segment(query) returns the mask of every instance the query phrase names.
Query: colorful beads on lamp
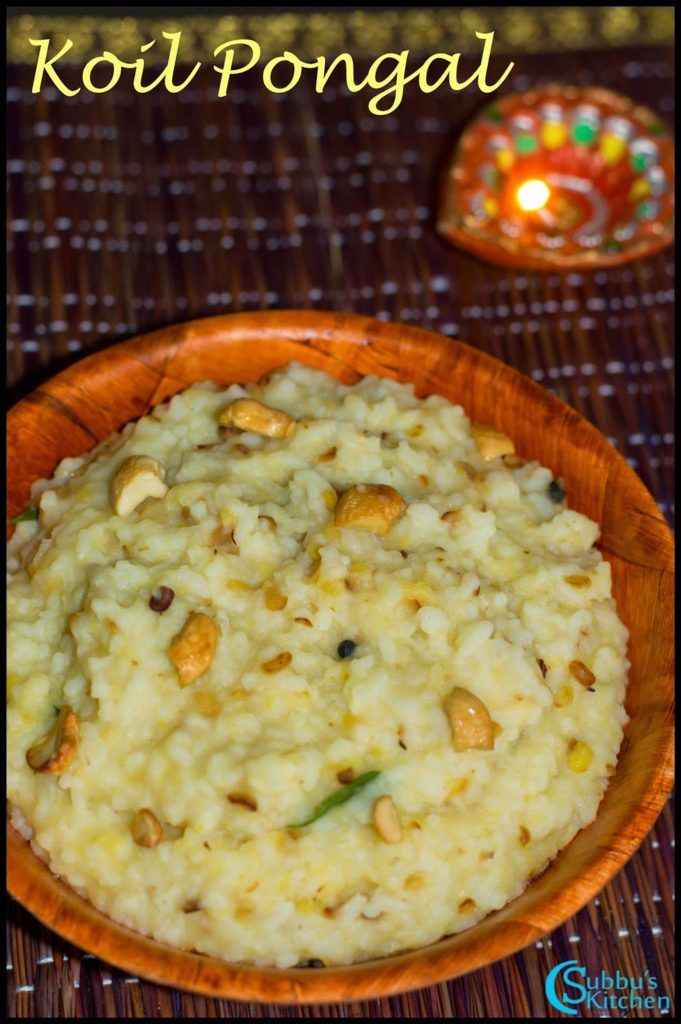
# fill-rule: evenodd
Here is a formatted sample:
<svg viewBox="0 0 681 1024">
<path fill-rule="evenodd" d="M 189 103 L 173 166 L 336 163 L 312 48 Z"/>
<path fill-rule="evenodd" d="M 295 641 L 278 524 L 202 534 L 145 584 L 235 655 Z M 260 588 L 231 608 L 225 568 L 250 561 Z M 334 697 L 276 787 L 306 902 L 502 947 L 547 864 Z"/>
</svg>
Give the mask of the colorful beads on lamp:
<svg viewBox="0 0 681 1024">
<path fill-rule="evenodd" d="M 633 171 L 638 174 L 643 173 L 656 163 L 659 153 L 658 147 L 651 139 L 645 138 L 636 138 L 632 142 L 629 148 L 631 165 Z"/>
<path fill-rule="evenodd" d="M 612 117 L 605 120 L 599 144 L 600 152 L 607 164 L 614 166 L 622 159 L 627 151 L 629 142 L 634 130 L 632 124 L 624 118 L 618 117 Z"/>
<path fill-rule="evenodd" d="M 515 150 L 517 154 L 527 156 L 535 153 L 539 146 L 539 141 L 536 134 L 536 122 L 533 117 L 523 113 L 515 116 L 510 122 L 510 126 Z"/>
<path fill-rule="evenodd" d="M 632 183 L 628 195 L 628 199 L 630 203 L 636 203 L 640 200 L 645 198 L 651 193 L 651 184 L 646 178 L 637 178 Z"/>
<path fill-rule="evenodd" d="M 592 146 L 596 140 L 600 126 L 600 116 L 598 108 L 590 104 L 582 104 L 576 108 L 574 112 L 572 128 L 572 139 L 579 146 Z"/>
<path fill-rule="evenodd" d="M 559 148 L 567 141 L 568 133 L 563 114 L 562 108 L 557 103 L 547 103 L 542 106 L 540 112 L 542 119 L 540 130 L 540 140 L 544 149 L 551 151 Z"/>
<path fill-rule="evenodd" d="M 513 166 L 515 159 L 508 136 L 495 136 L 490 141 L 489 145 L 492 152 L 494 153 L 497 166 L 502 173 L 507 174 Z"/>
</svg>

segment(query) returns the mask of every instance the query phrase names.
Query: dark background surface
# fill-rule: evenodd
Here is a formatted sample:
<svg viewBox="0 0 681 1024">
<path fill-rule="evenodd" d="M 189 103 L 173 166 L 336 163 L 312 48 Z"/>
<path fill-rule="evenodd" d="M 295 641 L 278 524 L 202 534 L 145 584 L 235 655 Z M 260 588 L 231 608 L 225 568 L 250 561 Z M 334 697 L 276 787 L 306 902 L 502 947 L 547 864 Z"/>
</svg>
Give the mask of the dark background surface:
<svg viewBox="0 0 681 1024">
<path fill-rule="evenodd" d="M 674 266 L 671 249 L 624 268 L 562 276 L 492 269 L 448 247 L 433 231 L 433 199 L 438 172 L 456 134 L 482 101 L 479 92 L 409 94 L 396 114 L 376 118 L 366 113 L 367 96 L 328 87 L 320 97 L 305 83 L 280 98 L 264 91 L 257 76 L 218 101 L 212 74 L 176 96 L 155 92 L 141 98 L 122 85 L 110 93 L 65 99 L 53 88 L 30 94 L 31 68 L 14 66 L 9 73 L 9 278 L 8 372 L 11 400 L 82 355 L 155 326 L 218 312 L 297 307 L 346 310 L 425 326 L 483 348 L 532 377 L 573 405 L 617 445 L 643 479 L 670 520 L 673 515 L 673 326 Z M 593 974 L 605 971 L 658 977 L 659 992 L 673 998 L 673 840 L 671 810 L 668 806 L 639 852 L 597 899 L 536 946 L 451 983 L 389 1000 L 302 1009 L 208 1000 L 130 978 L 63 942 L 11 902 L 8 923 L 8 1013 L 13 1017 L 469 1017 L 557 1016 L 546 1004 L 542 985 L 549 969 L 562 960 L 576 958 Z M 673 109 L 672 53 L 668 46 L 518 57 L 507 87 L 522 89 L 553 79 L 616 88 L 649 105 L 670 123 Z M 618 1016 L 620 1012 L 582 1009 L 581 1016 Z"/>
</svg>

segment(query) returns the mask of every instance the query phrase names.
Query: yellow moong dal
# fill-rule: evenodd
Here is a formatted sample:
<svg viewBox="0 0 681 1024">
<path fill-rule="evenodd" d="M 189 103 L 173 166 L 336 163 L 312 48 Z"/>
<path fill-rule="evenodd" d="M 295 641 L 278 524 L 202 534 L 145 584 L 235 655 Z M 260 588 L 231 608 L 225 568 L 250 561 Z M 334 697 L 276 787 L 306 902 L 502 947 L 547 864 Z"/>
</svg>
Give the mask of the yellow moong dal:
<svg viewBox="0 0 681 1024">
<path fill-rule="evenodd" d="M 166 942 L 232 960 L 287 967 L 314 957 L 333 965 L 394 953 L 469 927 L 514 897 L 594 816 L 616 762 L 623 729 L 627 634 L 612 600 L 609 566 L 594 547 L 599 527 L 567 506 L 550 470 L 518 458 L 501 434 L 470 424 L 463 410 L 436 396 L 419 401 L 410 387 L 370 376 L 348 387 L 317 371 L 292 363 L 254 387 L 194 385 L 85 456 L 62 461 L 52 480 L 35 483 L 39 521 L 18 523 L 9 547 L 8 784 L 15 822 L 57 873 L 114 919 Z M 368 771 L 381 774 L 312 824 L 291 828 L 311 817 L 320 803 Z"/>
</svg>

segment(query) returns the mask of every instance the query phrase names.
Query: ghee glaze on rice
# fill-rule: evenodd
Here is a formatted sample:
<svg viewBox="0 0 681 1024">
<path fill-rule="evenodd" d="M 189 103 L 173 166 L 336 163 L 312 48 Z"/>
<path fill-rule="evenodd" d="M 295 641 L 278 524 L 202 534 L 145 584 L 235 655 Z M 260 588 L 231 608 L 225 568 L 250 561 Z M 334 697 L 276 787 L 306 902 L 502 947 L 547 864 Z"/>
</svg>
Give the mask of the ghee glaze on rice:
<svg viewBox="0 0 681 1024">
<path fill-rule="evenodd" d="M 470 423 L 462 409 L 435 395 L 419 401 L 411 387 L 371 376 L 345 387 L 321 372 L 292 363 L 253 387 L 194 385 L 82 458 L 69 458 L 32 490 L 39 521 L 18 523 L 9 546 L 8 789 L 15 822 L 57 873 L 114 919 L 168 943 L 230 960 L 285 967 L 302 962 L 348 963 L 423 945 L 472 925 L 511 899 L 594 817 L 617 758 L 623 730 L 627 635 L 611 595 L 610 569 L 596 548 L 598 525 L 566 506 L 561 485 L 545 467 L 518 458 L 504 434 Z"/>
</svg>

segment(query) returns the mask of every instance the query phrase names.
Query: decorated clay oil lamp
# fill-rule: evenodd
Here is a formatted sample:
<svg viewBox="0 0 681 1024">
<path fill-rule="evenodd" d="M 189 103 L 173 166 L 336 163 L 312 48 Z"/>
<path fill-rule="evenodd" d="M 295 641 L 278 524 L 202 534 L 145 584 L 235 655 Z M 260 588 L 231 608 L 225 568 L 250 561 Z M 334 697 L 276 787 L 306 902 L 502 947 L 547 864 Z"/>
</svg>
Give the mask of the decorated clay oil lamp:
<svg viewBox="0 0 681 1024">
<path fill-rule="evenodd" d="M 502 265 L 542 269 L 589 268 L 616 264 L 645 256 L 671 243 L 674 236 L 674 173 L 673 140 L 658 118 L 649 110 L 605 89 L 581 89 L 555 85 L 522 94 L 509 96 L 488 106 L 464 131 L 444 178 L 437 228 L 452 243 L 488 261 Z"/>
</svg>

